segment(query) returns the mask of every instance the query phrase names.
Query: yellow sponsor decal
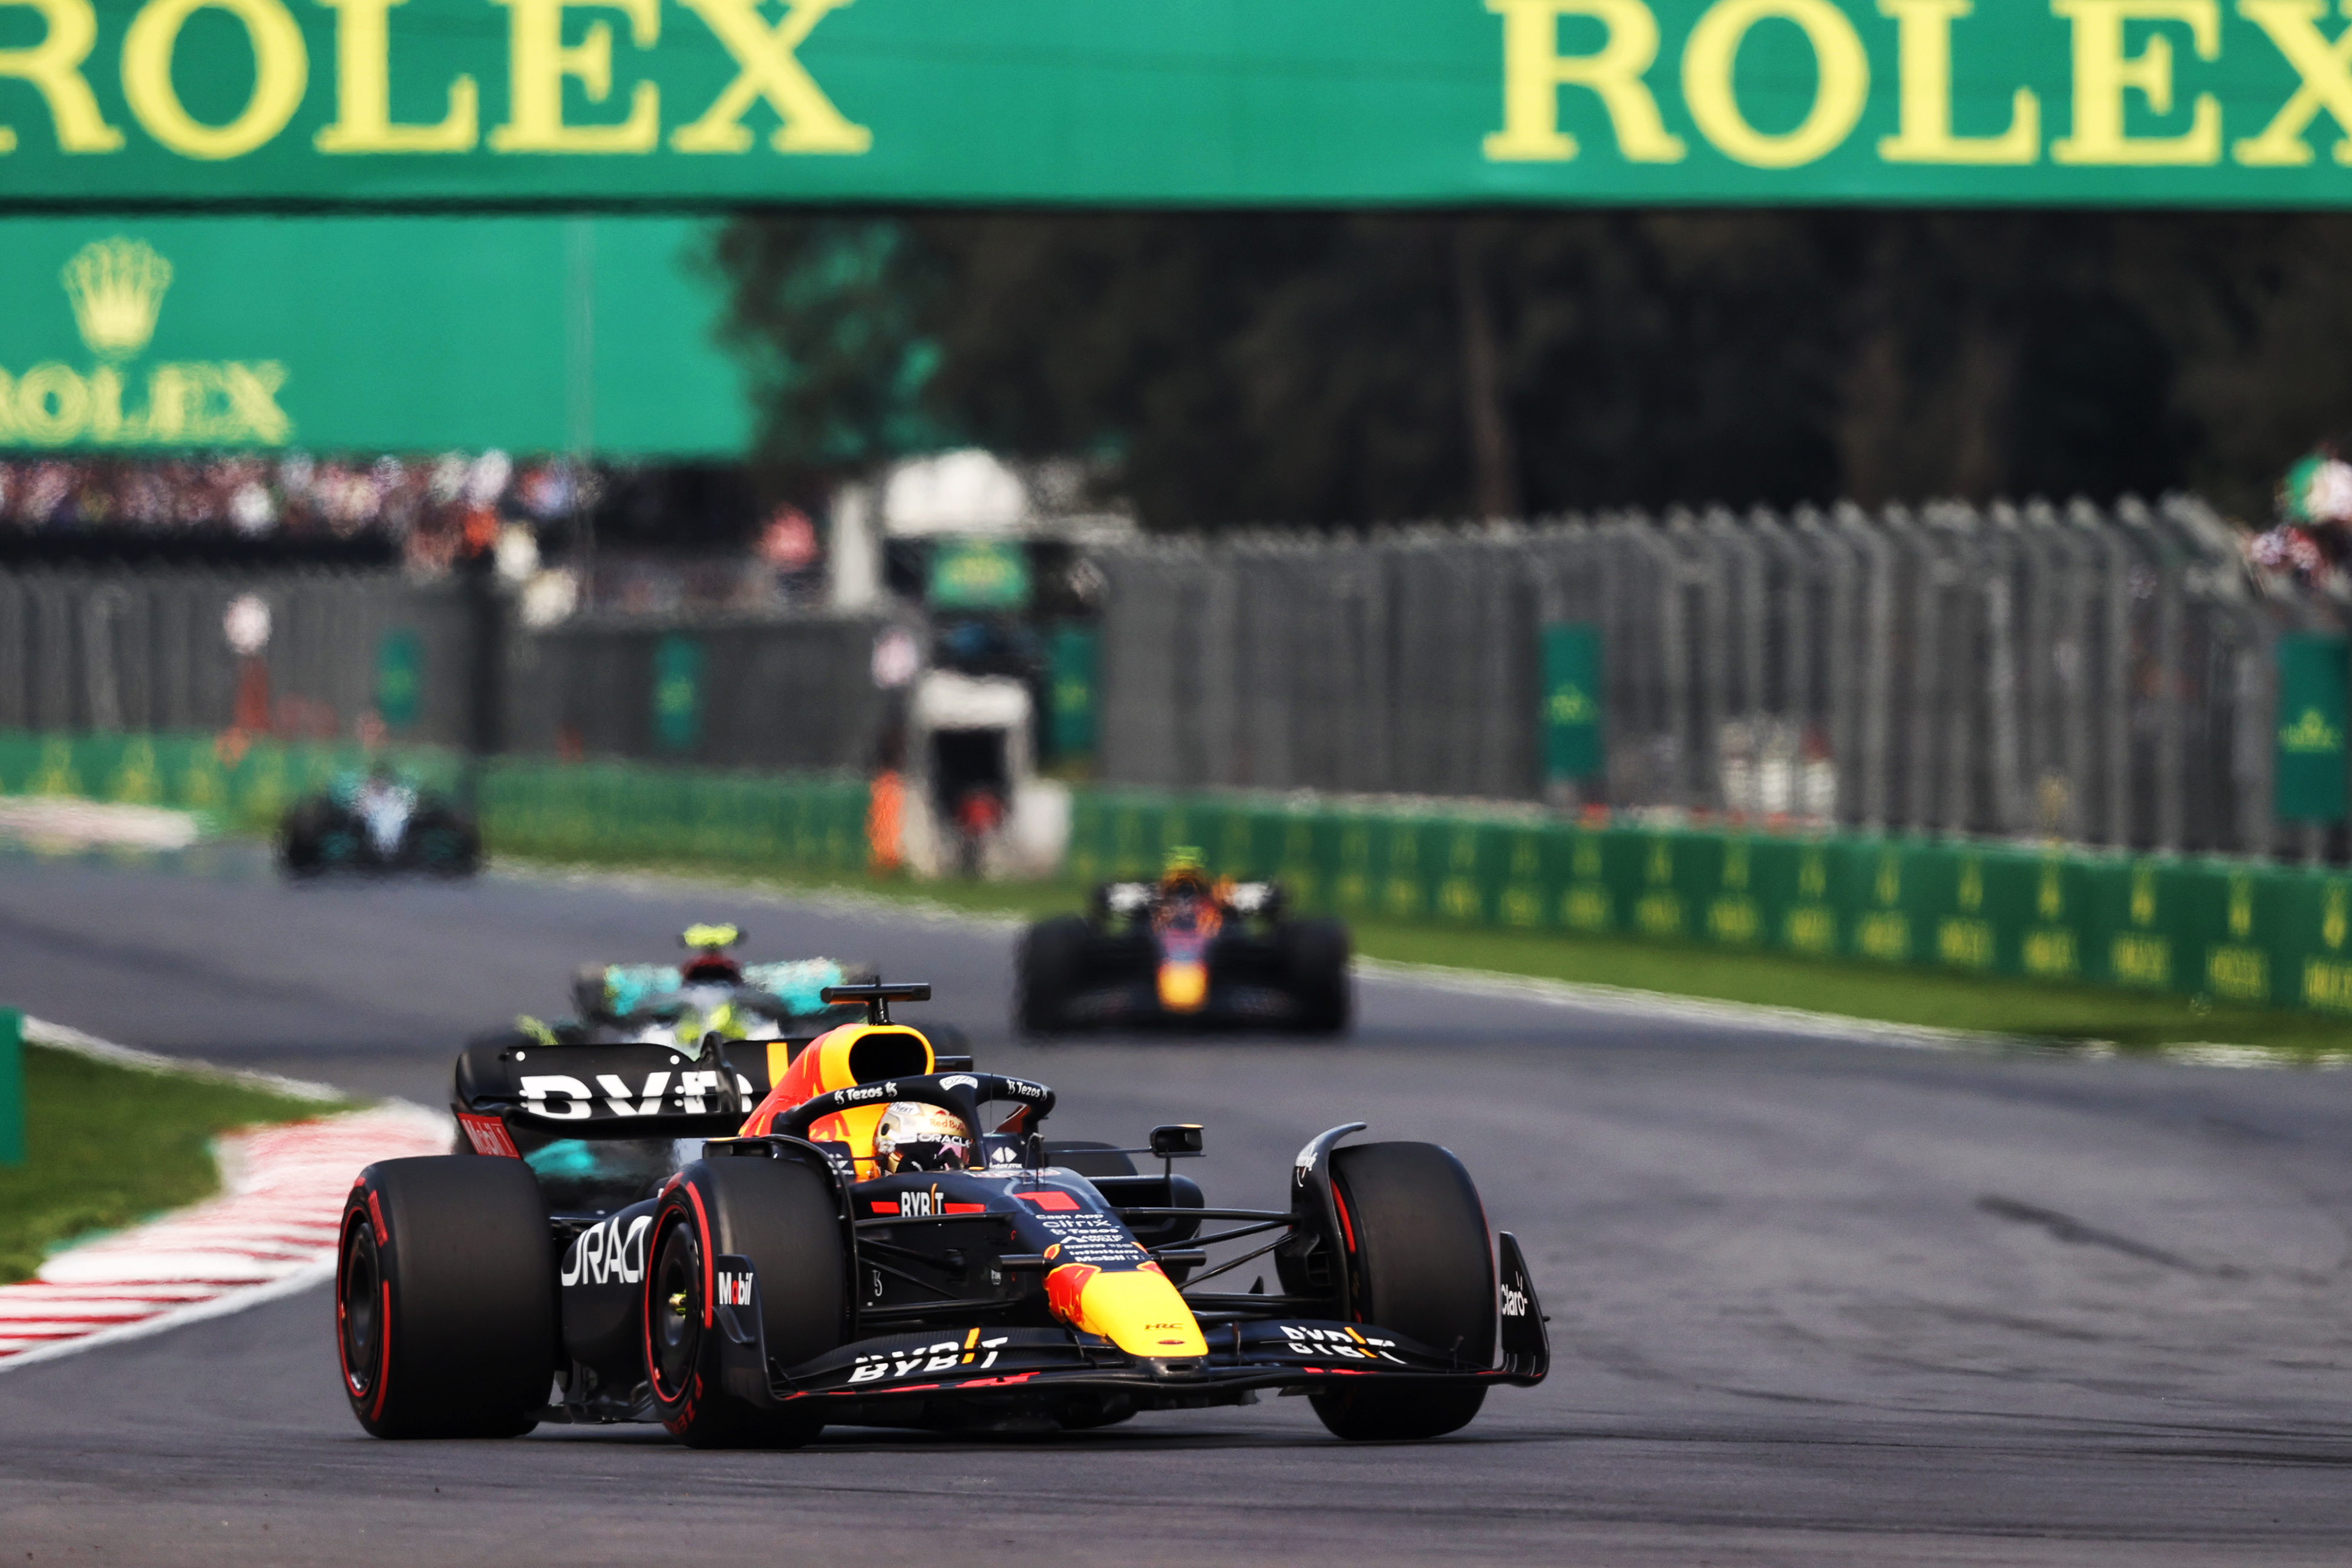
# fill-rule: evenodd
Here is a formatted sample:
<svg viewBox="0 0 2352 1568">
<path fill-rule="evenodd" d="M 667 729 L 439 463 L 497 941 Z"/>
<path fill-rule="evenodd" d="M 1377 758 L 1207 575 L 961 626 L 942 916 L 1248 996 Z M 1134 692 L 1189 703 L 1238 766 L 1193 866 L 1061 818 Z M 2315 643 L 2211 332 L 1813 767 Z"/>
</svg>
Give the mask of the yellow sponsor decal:
<svg viewBox="0 0 2352 1568">
<path fill-rule="evenodd" d="M 2217 995 L 2234 1001 L 2261 1001 L 2268 999 L 2270 989 L 2267 954 L 2258 949 L 2234 944 L 2214 946 L 2208 951 L 2206 970 L 2209 988 Z"/>
<path fill-rule="evenodd" d="M 2022 967 L 2027 974 L 2042 979 L 2071 979 L 2080 974 L 2080 962 L 2076 933 L 2064 928 L 2044 927 L 2026 931 L 2021 947 Z"/>
<path fill-rule="evenodd" d="M 1945 965 L 1972 969 L 1988 969 L 1993 964 L 1995 947 L 1993 931 L 1990 923 L 1980 920 L 1955 917 L 1943 920 L 1937 929 L 1937 956 Z"/>
<path fill-rule="evenodd" d="M 1912 951 L 1908 918 L 1899 910 L 1875 910 L 1860 916 L 1856 931 L 1857 945 L 1865 956 L 1887 962 L 1901 962 L 1908 959 Z"/>
<path fill-rule="evenodd" d="M 2113 940 L 2110 960 L 2112 974 L 2116 984 L 2138 987 L 2161 987 L 2170 983 L 2171 961 L 2168 939 L 2142 932 L 2118 933 Z"/>
<path fill-rule="evenodd" d="M 1751 944 L 1757 941 L 1761 930 L 1760 915 L 1752 900 L 1743 897 L 1727 896 L 1715 900 L 1707 910 L 1707 932 L 1717 942 L 1736 945 Z"/>
<path fill-rule="evenodd" d="M 1826 954 L 1835 952 L 1837 945 L 1837 925 L 1834 911 L 1822 904 L 1800 905 L 1789 910 L 1785 918 L 1784 926 L 1787 945 L 1794 951 L 1815 954 Z"/>
</svg>

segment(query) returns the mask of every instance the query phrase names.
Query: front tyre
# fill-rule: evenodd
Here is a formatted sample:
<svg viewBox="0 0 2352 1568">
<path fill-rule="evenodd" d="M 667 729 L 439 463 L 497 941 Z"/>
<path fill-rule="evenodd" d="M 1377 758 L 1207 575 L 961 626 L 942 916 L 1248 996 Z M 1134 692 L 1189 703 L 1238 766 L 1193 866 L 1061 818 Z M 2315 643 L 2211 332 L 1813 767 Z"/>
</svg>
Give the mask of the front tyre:
<svg viewBox="0 0 2352 1568">
<path fill-rule="evenodd" d="M 1439 1352 L 1451 1352 L 1465 1369 L 1484 1370 L 1493 1364 L 1496 1320 L 1495 1268 L 1482 1204 L 1467 1172 L 1448 1150 L 1429 1143 L 1391 1142 L 1335 1150 L 1331 1167 L 1358 1320 L 1403 1333 Z M 1420 1440 L 1442 1436 L 1465 1426 L 1479 1411 L 1486 1390 L 1482 1385 L 1423 1387 L 1391 1384 L 1345 1386 L 1314 1393 L 1310 1403 L 1333 1435 L 1353 1440 Z"/>
<path fill-rule="evenodd" d="M 364 1169 L 346 1201 L 340 1234 L 335 1302 L 339 1358 L 345 1394 L 363 1429 L 381 1438 L 519 1436 L 535 1426 L 558 1361 L 555 1258 L 538 1184 L 520 1161 L 467 1156 L 439 1156 L 383 1161 Z"/>
<path fill-rule="evenodd" d="M 769 1363 L 791 1367 L 842 1344 L 847 1305 L 846 1258 L 832 1185 L 812 1168 L 786 1162 L 736 1158 L 689 1164 L 656 1206 L 644 1310 L 647 1380 L 666 1429 L 695 1447 L 800 1447 L 816 1436 L 823 1422 L 812 1413 L 771 1410 L 727 1390 L 723 1377 L 725 1330 L 717 1323 L 712 1294 L 716 1258 L 730 1254 L 750 1258 L 757 1280 L 764 1348 Z"/>
</svg>

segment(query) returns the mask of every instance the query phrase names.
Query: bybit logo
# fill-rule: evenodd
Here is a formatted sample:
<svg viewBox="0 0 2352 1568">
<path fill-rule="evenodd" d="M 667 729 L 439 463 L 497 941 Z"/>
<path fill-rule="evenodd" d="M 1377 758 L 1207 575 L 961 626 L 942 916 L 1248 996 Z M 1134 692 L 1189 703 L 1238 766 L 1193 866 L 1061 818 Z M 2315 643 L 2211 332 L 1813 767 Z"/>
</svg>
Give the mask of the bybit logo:
<svg viewBox="0 0 2352 1568">
<path fill-rule="evenodd" d="M 143 389 L 129 383 L 128 364 L 151 342 L 174 270 L 171 262 L 143 240 L 116 236 L 85 244 L 63 266 L 59 275 L 81 339 L 99 363 L 86 371 L 55 361 L 35 364 L 17 376 L 0 367 L 0 447 L 282 446 L 291 437 L 293 425 L 277 401 L 289 373 L 279 361 L 164 362 L 146 367 Z M 144 405 L 126 405 L 126 390 L 145 392 Z"/>
</svg>

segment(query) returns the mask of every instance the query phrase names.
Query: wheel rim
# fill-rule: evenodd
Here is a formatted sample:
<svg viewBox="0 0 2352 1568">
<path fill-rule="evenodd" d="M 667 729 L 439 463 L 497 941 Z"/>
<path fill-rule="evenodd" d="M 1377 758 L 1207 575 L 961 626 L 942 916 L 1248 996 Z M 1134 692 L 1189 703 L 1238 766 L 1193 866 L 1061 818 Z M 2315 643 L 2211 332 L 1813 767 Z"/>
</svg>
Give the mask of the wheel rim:
<svg viewBox="0 0 2352 1568">
<path fill-rule="evenodd" d="M 366 1399 L 373 1392 L 381 1366 L 381 1321 L 382 1274 L 379 1252 L 372 1224 L 362 1217 L 352 1228 L 344 1247 L 339 1281 L 337 1306 L 343 1368 L 347 1387 L 354 1399 Z"/>
<path fill-rule="evenodd" d="M 652 1373 L 656 1395 L 672 1401 L 682 1396 L 688 1387 L 699 1346 L 701 1321 L 701 1261 L 698 1239 L 682 1215 L 675 1217 L 665 1232 L 657 1255 L 646 1308 L 653 1358 Z"/>
</svg>

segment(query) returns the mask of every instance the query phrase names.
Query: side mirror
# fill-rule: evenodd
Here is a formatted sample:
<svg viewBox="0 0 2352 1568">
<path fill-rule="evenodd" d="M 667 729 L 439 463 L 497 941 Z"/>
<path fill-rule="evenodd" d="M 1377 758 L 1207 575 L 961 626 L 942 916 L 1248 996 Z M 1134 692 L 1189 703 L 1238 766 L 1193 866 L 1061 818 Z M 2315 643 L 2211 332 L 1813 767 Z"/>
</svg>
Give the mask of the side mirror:
<svg viewBox="0 0 2352 1568">
<path fill-rule="evenodd" d="M 1202 1153 L 1203 1147 L 1203 1130 L 1200 1124 L 1174 1124 L 1157 1127 L 1150 1131 L 1149 1139 L 1150 1151 L 1154 1156 L 1167 1158 Z"/>
</svg>

